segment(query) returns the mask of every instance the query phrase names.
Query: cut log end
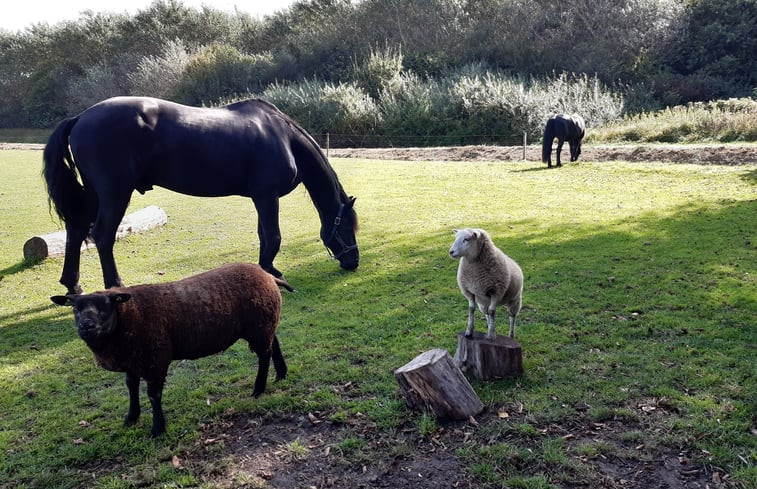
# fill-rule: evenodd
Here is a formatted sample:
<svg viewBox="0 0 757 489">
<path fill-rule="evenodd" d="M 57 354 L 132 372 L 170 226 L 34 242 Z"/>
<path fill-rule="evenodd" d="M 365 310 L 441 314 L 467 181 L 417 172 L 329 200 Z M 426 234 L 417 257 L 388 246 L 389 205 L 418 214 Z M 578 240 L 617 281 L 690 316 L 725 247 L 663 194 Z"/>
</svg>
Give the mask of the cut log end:
<svg viewBox="0 0 757 489">
<path fill-rule="evenodd" d="M 466 420 L 482 411 L 484 406 L 465 377 L 446 350 L 440 349 L 434 349 L 421 354 L 402 367 L 396 369 L 394 373 L 409 407 L 414 410 L 421 411 L 429 410 L 442 420 Z"/>
<path fill-rule="evenodd" d="M 498 335 L 492 340 L 487 339 L 483 333 L 474 331 L 470 338 L 466 338 L 463 332 L 458 335 L 458 344 L 454 359 L 456 363 L 464 372 L 469 373 L 479 380 L 490 380 L 517 376 L 523 373 L 522 350 L 520 344 L 514 339 L 507 336 Z"/>
</svg>

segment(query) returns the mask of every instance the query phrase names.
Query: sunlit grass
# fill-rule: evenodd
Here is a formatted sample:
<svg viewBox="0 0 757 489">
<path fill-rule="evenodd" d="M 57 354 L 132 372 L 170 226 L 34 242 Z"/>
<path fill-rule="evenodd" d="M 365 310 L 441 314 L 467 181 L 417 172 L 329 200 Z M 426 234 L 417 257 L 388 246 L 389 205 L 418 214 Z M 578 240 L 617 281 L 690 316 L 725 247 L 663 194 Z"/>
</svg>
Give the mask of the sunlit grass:
<svg viewBox="0 0 757 489">
<path fill-rule="evenodd" d="M 576 406 L 586 406 L 587 423 L 621 418 L 633 423 L 627 443 L 643 438 L 648 446 L 692 444 L 700 461 L 721 466 L 747 483 L 756 477 L 744 464 L 757 450 L 751 430 L 755 412 L 754 346 L 757 342 L 755 268 L 757 197 L 754 168 L 646 163 L 578 163 L 551 172 L 534 163 L 470 163 L 333 160 L 346 192 L 357 196 L 361 266 L 353 273 L 341 271 L 320 242 L 317 214 L 305 191 L 299 188 L 281 201 L 283 244 L 276 263 L 298 292 L 285 294 L 279 337 L 291 372 L 284 382 L 269 381 L 265 396 L 251 398 L 256 360 L 242 341 L 220 355 L 172 364 L 163 398 L 169 428 L 163 439 L 149 439 L 149 405 L 143 392 L 143 416 L 133 428 L 121 426 L 128 399 L 122 375 L 96 368 L 86 347 L 77 337 L 69 310 L 53 306 L 47 297 L 64 291 L 58 283 L 62 259 L 25 264 L 21 251 L 26 238 L 58 229 L 48 210 L 40 174 L 40 151 L 1 151 L 0 156 L 0 274 L 0 479 L 11 483 L 55 487 L 81 483 L 84 472 L 105 461 L 110 467 L 98 475 L 100 487 L 121 487 L 119 480 L 149 485 L 203 481 L 204 473 L 171 470 L 170 455 L 191 450 L 204 426 L 234 411 L 263 419 L 319 412 L 339 423 L 359 414 L 380 430 L 393 431 L 406 425 L 433 437 L 439 426 L 425 415 L 407 412 L 391 372 L 425 350 L 440 347 L 453 352 L 468 313 L 455 281 L 457 263 L 446 256 L 455 226 L 486 227 L 498 245 L 521 264 L 526 276 L 524 303 L 516 334 L 524 349 L 525 375 L 516 379 L 472 384 L 490 412 L 518 404 L 524 415 L 491 436 L 493 446 L 460 451 L 470 474 L 497 487 L 558 487 L 565 481 L 586 481 L 592 471 L 575 457 L 606 453 L 611 448 L 599 443 L 575 451 L 541 428 L 577 418 Z M 256 219 L 252 203 L 246 198 L 197 199 L 158 189 L 133 198 L 131 211 L 153 204 L 164 208 L 170 219 L 165 227 L 117 242 L 116 259 L 128 284 L 174 280 L 232 261 L 257 261 Z M 376 459 L 368 443 L 348 431 L 335 447 L 349 463 L 366 464 Z M 95 251 L 82 255 L 82 284 L 87 291 L 101 288 L 103 282 Z M 654 406 L 655 420 L 638 406 Z"/>
</svg>

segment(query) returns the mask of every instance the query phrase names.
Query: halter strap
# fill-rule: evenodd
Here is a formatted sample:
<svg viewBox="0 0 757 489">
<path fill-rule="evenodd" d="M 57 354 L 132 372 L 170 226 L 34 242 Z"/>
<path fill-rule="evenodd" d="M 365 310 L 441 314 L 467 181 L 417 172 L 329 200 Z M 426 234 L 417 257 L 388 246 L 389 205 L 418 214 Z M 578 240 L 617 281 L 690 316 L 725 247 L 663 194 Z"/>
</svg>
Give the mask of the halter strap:
<svg viewBox="0 0 757 489">
<path fill-rule="evenodd" d="M 344 203 L 341 203 L 336 217 L 333 224 L 331 232 L 328 239 L 324 243 L 329 254 L 334 259 L 338 259 L 345 254 L 353 250 L 358 248 L 357 244 L 351 245 L 347 245 L 338 233 L 338 230 L 341 224 L 343 212 L 345 207 Z M 338 254 L 334 254 L 328 246 L 329 243 L 335 239 L 342 246 L 342 250 Z"/>
</svg>

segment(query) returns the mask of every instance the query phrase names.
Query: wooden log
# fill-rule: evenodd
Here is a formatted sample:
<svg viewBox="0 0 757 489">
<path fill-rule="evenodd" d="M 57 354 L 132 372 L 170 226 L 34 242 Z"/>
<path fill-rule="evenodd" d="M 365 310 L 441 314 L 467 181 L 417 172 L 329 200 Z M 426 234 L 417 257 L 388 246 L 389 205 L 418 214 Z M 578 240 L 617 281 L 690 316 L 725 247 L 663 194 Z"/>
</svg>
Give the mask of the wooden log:
<svg viewBox="0 0 757 489">
<path fill-rule="evenodd" d="M 61 256 L 65 255 L 66 234 L 65 230 L 33 237 L 26 241 L 23 247 L 23 252 L 25 260 L 38 261 L 50 257 Z M 146 231 L 165 224 L 168 220 L 165 212 L 157 206 L 149 206 L 124 217 L 116 232 L 116 239 L 132 234 Z M 94 242 L 88 238 L 82 245 L 80 252 L 95 246 Z"/>
<path fill-rule="evenodd" d="M 430 410 L 441 420 L 466 420 L 482 411 L 484 406 L 470 384 L 447 351 L 443 349 L 434 349 L 420 354 L 410 362 L 394 371 L 395 376 L 410 408 L 417 411 Z"/>
<path fill-rule="evenodd" d="M 518 342 L 509 336 L 497 335 L 494 340 L 488 340 L 483 332 L 474 331 L 471 338 L 466 338 L 463 332 L 458 335 L 458 344 L 454 359 L 463 372 L 470 373 L 479 380 L 489 380 L 516 376 L 523 373 L 522 350 Z"/>
</svg>

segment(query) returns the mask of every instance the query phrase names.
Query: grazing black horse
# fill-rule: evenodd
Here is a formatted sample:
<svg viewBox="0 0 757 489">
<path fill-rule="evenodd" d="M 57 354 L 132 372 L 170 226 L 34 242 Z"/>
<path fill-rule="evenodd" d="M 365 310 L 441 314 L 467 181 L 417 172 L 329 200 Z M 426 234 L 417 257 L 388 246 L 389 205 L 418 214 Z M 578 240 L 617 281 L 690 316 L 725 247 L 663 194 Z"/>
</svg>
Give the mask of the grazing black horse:
<svg viewBox="0 0 757 489">
<path fill-rule="evenodd" d="M 321 149 L 306 131 L 271 104 L 261 100 L 248 100 L 217 108 L 195 108 L 153 98 L 135 97 L 116 97 L 96 104 L 75 117 L 62 121 L 51 135 L 44 151 L 44 175 L 50 200 L 66 227 L 67 239 L 64 265 L 60 282 L 72 293 L 81 293 L 79 282 L 80 246 L 90 232 L 97 246 L 106 288 L 122 285 L 113 256 L 115 235 L 134 190 L 144 193 L 156 185 L 185 194 L 208 197 L 238 195 L 251 197 L 257 211 L 260 244 L 259 263 L 270 274 L 282 276 L 272 263 L 280 247 L 279 198 L 289 193 L 300 183 L 304 184 L 320 216 L 322 241 L 343 269 L 352 270 L 358 267 L 359 255 L 356 240 L 357 216 L 353 208 L 355 199 L 347 196 Z"/>
<path fill-rule="evenodd" d="M 576 114 L 569 115 L 559 114 L 552 117 L 548 120 L 544 132 L 543 141 L 542 162 L 548 163 L 548 167 L 552 167 L 551 154 L 551 150 L 554 138 L 558 137 L 558 145 L 556 151 L 556 166 L 561 167 L 560 153 L 565 140 L 569 141 L 570 153 L 570 162 L 577 161 L 581 151 L 581 146 L 585 133 L 585 124 L 583 118 Z"/>
</svg>

